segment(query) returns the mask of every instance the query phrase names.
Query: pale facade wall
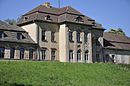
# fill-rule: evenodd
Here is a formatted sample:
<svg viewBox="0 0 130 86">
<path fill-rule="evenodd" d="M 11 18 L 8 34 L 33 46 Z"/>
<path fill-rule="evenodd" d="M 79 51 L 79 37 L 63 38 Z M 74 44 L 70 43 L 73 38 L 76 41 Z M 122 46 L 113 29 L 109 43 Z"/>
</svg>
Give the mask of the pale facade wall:
<svg viewBox="0 0 130 86">
<path fill-rule="evenodd" d="M 62 24 L 64 25 L 60 25 L 59 32 L 59 60 L 62 62 L 67 62 L 68 58 L 68 53 L 69 55 L 68 48 L 68 27 L 66 27 L 66 24 Z"/>
<path fill-rule="evenodd" d="M 22 28 L 26 31 L 27 31 L 30 37 L 32 38 L 35 43 L 37 43 L 37 25 L 34 23 L 26 25 L 25 25 L 20 28 Z"/>
</svg>

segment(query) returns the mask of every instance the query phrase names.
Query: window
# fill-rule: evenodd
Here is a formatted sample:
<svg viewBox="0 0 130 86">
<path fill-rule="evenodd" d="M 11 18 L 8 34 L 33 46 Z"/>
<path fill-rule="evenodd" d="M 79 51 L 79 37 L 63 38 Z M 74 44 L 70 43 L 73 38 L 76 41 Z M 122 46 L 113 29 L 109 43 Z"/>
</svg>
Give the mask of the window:
<svg viewBox="0 0 130 86">
<path fill-rule="evenodd" d="M 22 33 L 17 33 L 17 39 L 20 40 L 22 39 Z"/>
<path fill-rule="evenodd" d="M 77 53 L 77 61 L 80 61 L 81 59 L 81 50 L 78 50 Z"/>
<path fill-rule="evenodd" d="M 84 42 L 87 42 L 88 38 L 87 40 L 87 33 L 85 33 L 84 36 Z"/>
<path fill-rule="evenodd" d="M 0 48 L 0 59 L 3 59 L 4 57 L 4 52 L 5 48 L 1 47 Z"/>
<path fill-rule="evenodd" d="M 72 42 L 73 40 L 73 32 L 71 31 L 69 31 L 69 41 Z"/>
<path fill-rule="evenodd" d="M 51 32 L 51 41 L 54 42 L 55 40 L 55 32 Z"/>
<path fill-rule="evenodd" d="M 15 52 L 15 48 L 10 48 L 10 59 L 14 59 Z"/>
<path fill-rule="evenodd" d="M 42 30 L 42 41 L 46 41 L 46 35 L 44 30 Z"/>
<path fill-rule="evenodd" d="M 73 50 L 70 50 L 69 53 L 69 60 L 70 62 L 73 61 Z"/>
<path fill-rule="evenodd" d="M 0 38 L 3 38 L 3 31 L 0 31 Z"/>
<path fill-rule="evenodd" d="M 77 22 L 81 22 L 82 24 L 83 20 L 82 17 L 78 16 L 75 18 L 76 23 Z"/>
<path fill-rule="evenodd" d="M 30 48 L 29 51 L 29 59 L 33 59 L 33 52 L 34 50 Z"/>
<path fill-rule="evenodd" d="M 100 62 L 100 58 L 99 54 L 96 54 L 96 62 Z"/>
<path fill-rule="evenodd" d="M 84 55 L 85 59 L 84 57 L 85 62 L 88 61 L 88 51 L 89 50 L 85 51 L 85 57 Z"/>
<path fill-rule="evenodd" d="M 20 59 L 24 59 L 24 50 L 26 49 L 22 48 L 21 48 L 19 49 L 20 53 Z"/>
<path fill-rule="evenodd" d="M 112 55 L 112 61 L 114 64 L 115 55 Z"/>
<path fill-rule="evenodd" d="M 46 17 L 45 15 L 45 20 L 52 20 L 50 16 L 51 15 L 47 15 Z"/>
<path fill-rule="evenodd" d="M 52 49 L 51 52 L 51 60 L 55 60 L 55 49 Z"/>
<path fill-rule="evenodd" d="M 109 56 L 110 55 L 106 54 L 106 62 L 109 62 Z"/>
<path fill-rule="evenodd" d="M 42 53 L 42 60 L 45 60 L 46 58 L 46 50 L 45 49 L 41 51 Z"/>
<path fill-rule="evenodd" d="M 80 42 L 80 32 L 77 32 L 77 42 Z"/>
</svg>

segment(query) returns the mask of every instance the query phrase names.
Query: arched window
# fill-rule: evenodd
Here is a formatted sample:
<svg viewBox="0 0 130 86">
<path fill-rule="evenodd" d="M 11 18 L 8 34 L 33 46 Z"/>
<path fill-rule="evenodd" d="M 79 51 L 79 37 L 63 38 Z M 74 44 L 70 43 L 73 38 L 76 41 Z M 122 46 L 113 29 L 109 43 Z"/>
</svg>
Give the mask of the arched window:
<svg viewBox="0 0 130 86">
<path fill-rule="evenodd" d="M 77 61 L 80 61 L 81 59 L 81 50 L 78 50 L 77 53 Z"/>
<path fill-rule="evenodd" d="M 69 50 L 69 60 L 70 62 L 73 61 L 73 50 Z"/>
<path fill-rule="evenodd" d="M 88 50 L 86 50 L 85 53 L 84 59 L 86 63 L 88 60 Z"/>
</svg>

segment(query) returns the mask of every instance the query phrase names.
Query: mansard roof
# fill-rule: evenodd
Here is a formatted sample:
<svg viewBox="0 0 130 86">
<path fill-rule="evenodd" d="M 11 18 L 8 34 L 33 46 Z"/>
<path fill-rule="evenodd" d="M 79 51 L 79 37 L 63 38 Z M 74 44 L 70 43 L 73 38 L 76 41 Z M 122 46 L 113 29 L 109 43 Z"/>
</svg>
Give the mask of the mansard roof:
<svg viewBox="0 0 130 86">
<path fill-rule="evenodd" d="M 23 43 L 30 43 L 35 44 L 35 43 L 28 34 L 25 30 L 17 26 L 11 25 L 8 24 L 0 20 L 0 31 L 2 31 L 3 32 L 5 37 L 1 38 L 0 41 L 1 42 L 10 42 Z M 24 38 L 19 40 L 17 38 L 17 33 L 21 33 Z"/>
<path fill-rule="evenodd" d="M 104 32 L 104 36 L 103 34 L 104 40 L 104 47 L 106 48 L 117 49 L 130 50 L 130 38 L 126 36 L 121 35 L 108 32 Z"/>
<path fill-rule="evenodd" d="M 16 31 L 20 31 L 25 32 L 25 30 L 20 28 L 21 27 L 19 27 L 15 25 L 11 25 L 4 22 L 0 20 L 0 29 L 3 30 L 7 30 Z"/>
<path fill-rule="evenodd" d="M 96 22 L 96 21 L 84 15 L 78 11 L 73 8 L 69 6 L 63 7 L 64 8 L 59 8 L 51 7 L 53 6 L 48 7 L 44 5 L 41 5 L 37 7 L 28 12 L 22 16 L 18 23 L 19 26 L 23 24 L 25 24 L 35 20 L 36 22 L 36 20 L 40 20 L 46 22 L 59 23 L 68 22 L 82 24 L 93 26 L 98 29 L 99 27 L 99 29 L 103 29 L 102 25 L 97 23 Z M 83 20 L 81 22 L 77 22 L 76 19 L 78 17 L 79 17 Z M 51 20 L 47 20 L 44 18 L 48 15 L 49 15 Z"/>
</svg>

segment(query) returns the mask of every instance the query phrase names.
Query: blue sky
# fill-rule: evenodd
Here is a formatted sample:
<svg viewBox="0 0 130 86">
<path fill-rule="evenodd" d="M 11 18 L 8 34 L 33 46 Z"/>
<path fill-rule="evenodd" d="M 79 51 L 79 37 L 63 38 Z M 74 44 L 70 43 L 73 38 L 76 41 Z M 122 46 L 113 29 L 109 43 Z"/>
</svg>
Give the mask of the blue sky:
<svg viewBox="0 0 130 86">
<path fill-rule="evenodd" d="M 88 16 L 96 20 L 97 22 L 102 24 L 105 29 L 109 30 L 109 28 L 121 28 L 125 31 L 127 36 L 130 36 L 130 0 L 61 0 L 61 7 L 67 6 L 71 6 L 87 16 Z M 42 4 L 47 1 L 51 3 L 52 6 L 57 7 L 58 7 L 58 0 L 0 0 L 0 20 L 4 20 L 9 18 L 12 19 L 16 19 L 25 13 L 29 11 L 33 8 L 41 4 Z"/>
</svg>

